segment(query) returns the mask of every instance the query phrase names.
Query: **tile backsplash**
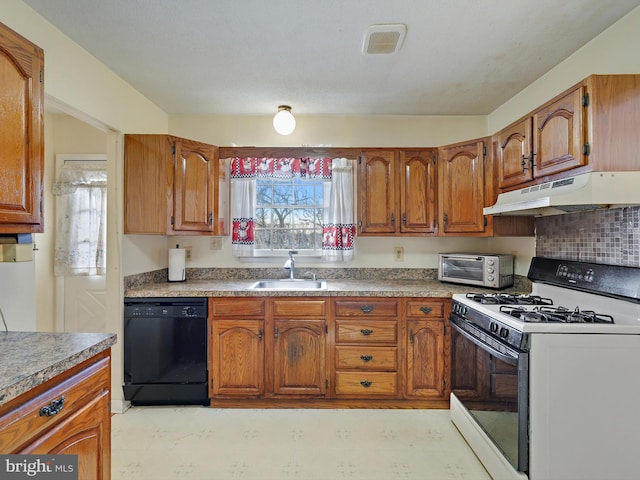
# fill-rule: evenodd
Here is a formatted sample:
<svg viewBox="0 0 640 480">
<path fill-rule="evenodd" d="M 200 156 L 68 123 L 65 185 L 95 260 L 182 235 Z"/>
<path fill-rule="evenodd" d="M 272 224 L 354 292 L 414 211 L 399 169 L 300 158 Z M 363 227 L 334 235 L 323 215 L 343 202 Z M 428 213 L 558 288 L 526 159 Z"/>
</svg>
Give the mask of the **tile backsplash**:
<svg viewBox="0 0 640 480">
<path fill-rule="evenodd" d="M 536 219 L 536 255 L 545 257 L 586 262 L 640 267 L 640 207 L 633 207 L 542 217 Z"/>
</svg>

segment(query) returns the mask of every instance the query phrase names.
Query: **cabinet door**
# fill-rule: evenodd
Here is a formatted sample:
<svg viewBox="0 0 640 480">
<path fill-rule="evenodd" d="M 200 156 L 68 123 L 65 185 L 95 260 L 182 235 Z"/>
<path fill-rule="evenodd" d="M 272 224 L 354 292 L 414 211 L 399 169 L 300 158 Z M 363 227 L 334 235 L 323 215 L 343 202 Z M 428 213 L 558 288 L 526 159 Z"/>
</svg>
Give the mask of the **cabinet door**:
<svg viewBox="0 0 640 480">
<path fill-rule="evenodd" d="M 25 454 L 63 454 L 78 455 L 78 478 L 84 480 L 110 480 L 110 470 L 111 462 L 110 453 L 111 436 L 109 407 L 110 397 L 109 392 L 105 390 L 78 411 L 61 422 L 53 429 L 40 437 L 18 453 Z"/>
<path fill-rule="evenodd" d="M 586 138 L 583 131 L 583 109 L 582 102 L 584 94 L 584 88 L 580 87 L 554 102 L 534 112 L 533 121 L 534 177 L 540 177 L 553 174 L 574 168 L 586 164 L 587 157 L 583 153 L 583 138 Z"/>
<path fill-rule="evenodd" d="M 359 162 L 359 188 L 360 192 L 359 203 L 359 234 L 392 234 L 396 232 L 396 218 L 398 214 L 396 202 L 396 179 L 395 175 L 396 151 L 371 151 L 363 152 Z"/>
<path fill-rule="evenodd" d="M 485 190 L 484 161 L 486 149 L 485 141 L 477 141 L 463 145 L 458 145 L 441 149 L 441 155 L 438 168 L 439 175 L 440 221 L 442 234 L 479 233 L 486 231 L 483 210 L 485 203 Z"/>
<path fill-rule="evenodd" d="M 446 391 L 444 353 L 445 328 L 443 321 L 423 321 L 407 320 L 407 327 L 408 332 L 406 394 L 410 397 L 419 397 L 444 398 Z"/>
<path fill-rule="evenodd" d="M 436 233 L 436 159 L 435 151 L 400 151 L 400 171 L 401 177 L 400 200 L 401 219 L 400 228 L 400 233 Z"/>
<path fill-rule="evenodd" d="M 44 55 L 42 50 L 0 23 L 0 163 L 0 232 L 16 233 L 43 232 L 42 218 L 43 148 L 44 144 L 43 129 L 44 102 L 43 73 Z"/>
<path fill-rule="evenodd" d="M 124 144 L 124 182 L 125 186 L 124 211 L 124 234 L 166 234 L 171 228 L 169 220 L 169 203 L 173 182 L 173 172 L 171 156 L 171 141 L 166 135 L 152 135 L 126 134 Z"/>
<path fill-rule="evenodd" d="M 306 319 L 302 320 L 288 319 L 274 319 L 274 347 L 273 351 L 274 379 L 274 394 L 323 396 L 326 391 L 325 332 L 325 321 L 318 319 Z"/>
<path fill-rule="evenodd" d="M 214 232 L 214 215 L 215 171 L 217 160 L 217 156 L 215 147 L 180 139 L 175 142 L 174 167 L 174 193 L 173 232 Z"/>
<path fill-rule="evenodd" d="M 210 385 L 210 396 L 217 396 L 231 395 L 236 396 L 258 396 L 264 394 L 264 373 L 265 353 L 263 337 L 264 333 L 264 320 L 246 320 L 236 319 L 218 320 L 214 318 L 212 322 L 210 349 L 212 380 L 213 385 Z"/>
<path fill-rule="evenodd" d="M 531 126 L 532 122 L 530 116 L 524 120 L 508 127 L 496 134 L 498 142 L 498 184 L 500 188 L 504 188 L 517 185 L 533 179 L 531 160 Z"/>
</svg>

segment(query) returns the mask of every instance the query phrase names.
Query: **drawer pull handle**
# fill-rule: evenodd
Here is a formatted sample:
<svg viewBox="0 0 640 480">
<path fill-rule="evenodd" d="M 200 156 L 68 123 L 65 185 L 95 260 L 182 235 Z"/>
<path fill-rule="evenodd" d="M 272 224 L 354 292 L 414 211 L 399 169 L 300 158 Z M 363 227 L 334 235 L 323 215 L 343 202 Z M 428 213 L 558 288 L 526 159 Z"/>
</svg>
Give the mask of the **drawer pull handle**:
<svg viewBox="0 0 640 480">
<path fill-rule="evenodd" d="M 360 308 L 363 313 L 369 313 L 373 311 L 374 306 L 372 305 L 362 305 Z"/>
<path fill-rule="evenodd" d="M 428 314 L 432 311 L 432 307 L 427 307 L 424 306 L 420 307 L 420 309 L 424 314 Z"/>
<path fill-rule="evenodd" d="M 370 329 L 362 329 L 360 330 L 363 335 L 368 336 L 372 334 L 373 334 L 374 331 Z"/>
<path fill-rule="evenodd" d="M 371 361 L 374 358 L 370 355 L 361 355 L 360 357 L 362 361 L 367 362 Z"/>
<path fill-rule="evenodd" d="M 372 382 L 367 380 L 362 380 L 364 381 L 360 381 L 360 383 L 363 387 L 368 388 L 372 385 Z"/>
<path fill-rule="evenodd" d="M 62 409 L 64 405 L 65 397 L 61 396 L 58 400 L 54 400 L 48 405 L 41 408 L 39 412 L 40 416 L 45 416 L 50 417 L 55 415 L 59 413 Z"/>
</svg>

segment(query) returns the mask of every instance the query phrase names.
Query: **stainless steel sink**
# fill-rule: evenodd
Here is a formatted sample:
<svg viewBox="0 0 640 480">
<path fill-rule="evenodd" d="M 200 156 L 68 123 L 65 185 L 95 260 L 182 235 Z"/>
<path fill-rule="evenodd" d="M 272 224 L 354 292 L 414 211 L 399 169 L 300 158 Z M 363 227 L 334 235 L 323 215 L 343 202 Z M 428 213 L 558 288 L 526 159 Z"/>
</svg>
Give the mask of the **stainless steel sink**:
<svg viewBox="0 0 640 480">
<path fill-rule="evenodd" d="M 326 280 L 296 279 L 266 279 L 264 280 L 260 280 L 252 284 L 248 289 L 255 290 L 293 290 L 291 291 L 300 290 L 323 290 L 327 289 L 327 284 Z"/>
</svg>

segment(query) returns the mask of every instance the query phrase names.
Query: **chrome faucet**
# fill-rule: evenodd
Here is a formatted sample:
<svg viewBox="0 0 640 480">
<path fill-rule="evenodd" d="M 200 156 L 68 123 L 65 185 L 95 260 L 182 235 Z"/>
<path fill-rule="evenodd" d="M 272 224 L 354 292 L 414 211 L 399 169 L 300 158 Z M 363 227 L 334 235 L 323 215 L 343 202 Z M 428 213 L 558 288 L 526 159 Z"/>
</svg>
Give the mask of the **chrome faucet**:
<svg viewBox="0 0 640 480">
<path fill-rule="evenodd" d="M 312 271 L 307 271 L 302 275 L 309 275 L 311 276 L 313 281 L 316 281 L 317 279 L 316 273 Z"/>
<path fill-rule="evenodd" d="M 293 256 L 293 255 L 298 253 L 299 252 L 295 250 L 291 250 L 287 253 L 289 253 L 289 257 L 285 263 L 283 268 L 289 270 L 289 279 L 293 280 L 294 278 L 295 280 L 295 260 Z"/>
</svg>

